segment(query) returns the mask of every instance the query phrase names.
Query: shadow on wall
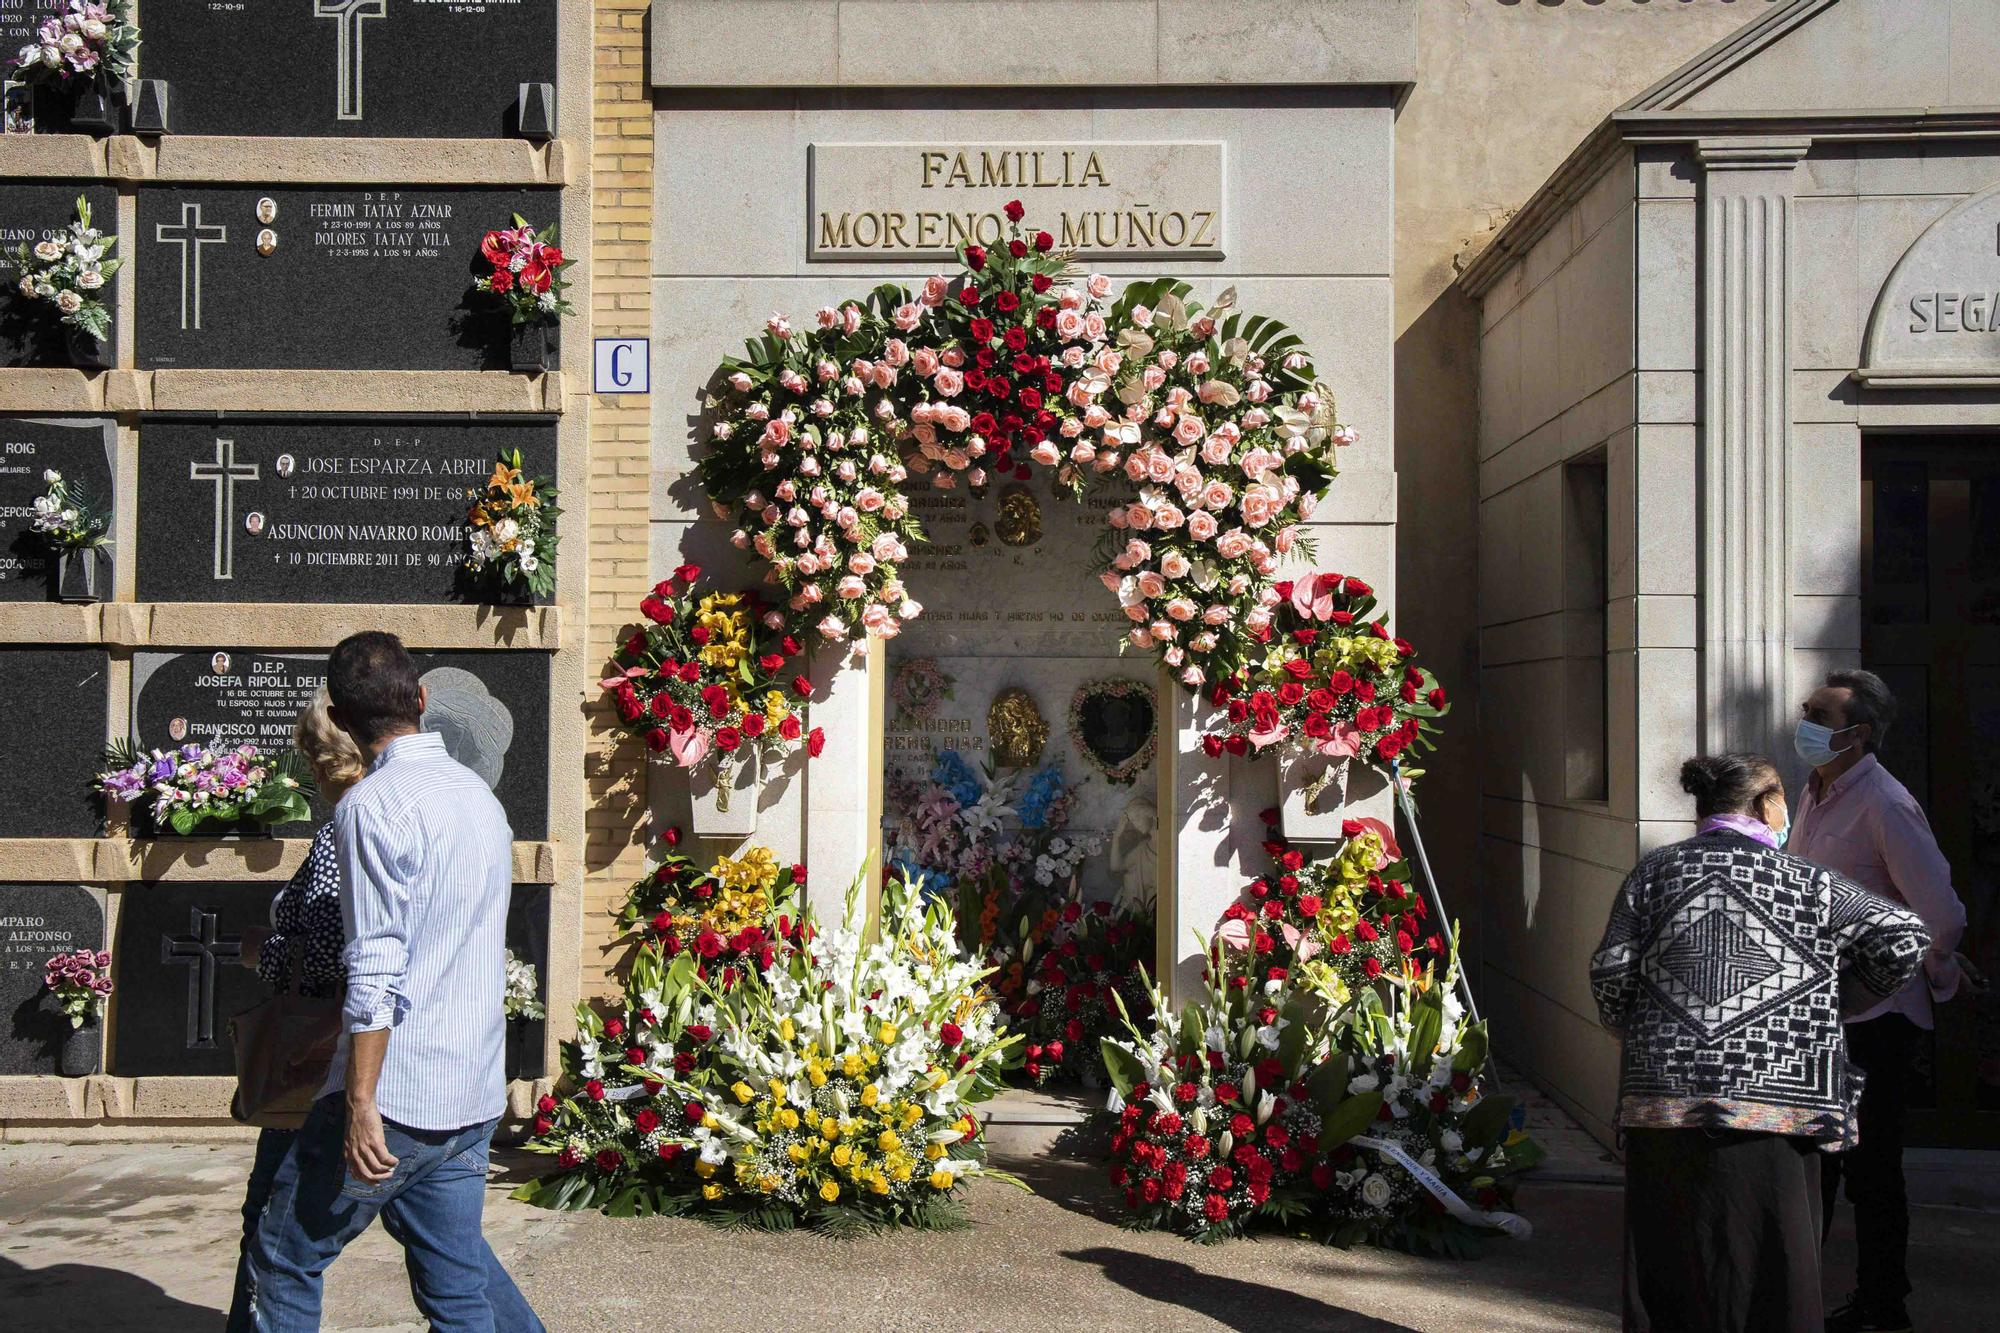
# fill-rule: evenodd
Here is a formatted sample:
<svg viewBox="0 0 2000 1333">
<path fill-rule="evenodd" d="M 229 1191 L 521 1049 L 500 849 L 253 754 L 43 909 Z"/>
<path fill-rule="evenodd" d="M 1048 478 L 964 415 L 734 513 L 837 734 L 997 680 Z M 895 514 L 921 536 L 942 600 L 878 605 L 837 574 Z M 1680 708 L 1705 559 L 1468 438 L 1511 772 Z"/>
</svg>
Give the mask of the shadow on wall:
<svg viewBox="0 0 2000 1333">
<path fill-rule="evenodd" d="M 1424 775 L 1415 788 L 1424 842 L 1447 909 L 1462 919 L 1467 972 L 1477 986 L 1485 930 L 1478 879 L 1482 757 L 1478 705 L 1478 308 L 1455 286 L 1448 286 L 1397 338 L 1394 360 L 1397 488 L 1397 631 L 1419 646 L 1422 662 L 1438 675 L 1452 699 L 1452 712 L 1442 721 L 1440 750 L 1424 759 Z"/>
</svg>

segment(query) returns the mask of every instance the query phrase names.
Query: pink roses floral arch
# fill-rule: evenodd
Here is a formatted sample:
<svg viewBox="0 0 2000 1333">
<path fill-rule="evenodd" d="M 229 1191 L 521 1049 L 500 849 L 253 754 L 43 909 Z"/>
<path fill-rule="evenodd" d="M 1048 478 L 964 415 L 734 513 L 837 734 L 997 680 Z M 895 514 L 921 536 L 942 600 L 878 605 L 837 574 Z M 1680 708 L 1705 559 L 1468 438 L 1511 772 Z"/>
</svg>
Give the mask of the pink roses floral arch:
<svg viewBox="0 0 2000 1333">
<path fill-rule="evenodd" d="M 889 284 L 795 325 L 781 313 L 719 370 L 698 479 L 736 546 L 757 552 L 799 637 L 835 641 L 894 634 L 920 612 L 898 570 L 925 535 L 909 510 L 912 488 L 975 488 L 1052 469 L 1057 490 L 1075 498 L 1116 485 L 1128 499 L 1109 510 L 1101 578 L 1130 620 L 1130 646 L 1156 653 L 1187 687 L 1229 688 L 1270 638 L 1281 563 L 1313 555 L 1301 529 L 1337 472 L 1336 451 L 1356 436 L 1338 423 L 1301 340 L 1278 321 L 1236 309 L 1233 288 L 1200 305 L 1188 284 L 1164 278 L 1132 283 L 1113 301 L 1108 276 L 1078 273 L 1047 232 L 1023 228 L 1021 205 L 1012 202 L 1005 245 L 962 247 L 958 274 L 931 276 L 917 294 Z"/>
</svg>

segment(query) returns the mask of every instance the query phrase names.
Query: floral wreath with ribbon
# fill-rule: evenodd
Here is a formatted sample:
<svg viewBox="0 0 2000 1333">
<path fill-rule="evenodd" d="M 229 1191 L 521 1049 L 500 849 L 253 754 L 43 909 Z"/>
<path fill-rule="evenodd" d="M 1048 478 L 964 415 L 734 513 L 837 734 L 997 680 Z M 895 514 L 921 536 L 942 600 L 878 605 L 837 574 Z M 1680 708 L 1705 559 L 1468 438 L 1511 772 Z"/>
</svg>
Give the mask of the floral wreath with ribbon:
<svg viewBox="0 0 2000 1333">
<path fill-rule="evenodd" d="M 982 488 L 1005 476 L 1026 480 L 1040 464 L 1071 497 L 1116 488 L 1100 576 L 1131 622 L 1129 645 L 1156 653 L 1190 690 L 1245 669 L 1271 624 L 1280 561 L 1314 554 L 1301 530 L 1336 473 L 1336 451 L 1356 434 L 1338 422 L 1300 339 L 1277 321 L 1237 310 L 1232 288 L 1204 307 L 1172 278 L 1134 283 L 1112 302 L 1110 277 L 1078 274 L 1047 232 L 1024 229 L 1019 201 L 1006 205 L 1011 234 L 1001 246 L 961 245 L 961 273 L 929 277 L 916 295 L 892 284 L 819 312 L 807 328 L 775 313 L 742 356 L 724 360 L 709 402 L 709 444 L 697 472 L 717 516 L 734 526 L 732 543 L 761 557 L 798 634 L 834 642 L 893 634 L 921 612 L 898 568 L 926 538 L 910 507 L 911 488 Z"/>
</svg>

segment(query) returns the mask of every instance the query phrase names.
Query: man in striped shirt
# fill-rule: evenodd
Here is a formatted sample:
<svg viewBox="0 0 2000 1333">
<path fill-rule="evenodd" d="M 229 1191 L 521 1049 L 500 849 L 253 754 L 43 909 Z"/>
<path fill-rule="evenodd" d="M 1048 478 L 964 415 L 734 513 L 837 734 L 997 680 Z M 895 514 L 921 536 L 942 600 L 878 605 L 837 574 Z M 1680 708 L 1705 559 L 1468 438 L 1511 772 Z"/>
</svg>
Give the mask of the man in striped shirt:
<svg viewBox="0 0 2000 1333">
<path fill-rule="evenodd" d="M 371 759 L 371 771 L 339 802 L 334 819 L 348 974 L 341 1041 L 325 1087 L 275 1181 L 251 1248 L 253 1326 L 268 1333 L 318 1328 L 322 1273 L 379 1212 L 388 1231 L 404 1246 L 417 1302 L 436 1330 L 539 1330 L 543 1328 L 482 1237 L 481 1228 L 489 1140 L 504 1108 L 504 927 L 511 890 L 511 831 L 499 803 L 480 776 L 447 755 L 441 736 L 420 729 L 426 698 L 414 662 L 394 635 L 367 631 L 338 644 L 327 664 L 333 718 Z"/>
</svg>

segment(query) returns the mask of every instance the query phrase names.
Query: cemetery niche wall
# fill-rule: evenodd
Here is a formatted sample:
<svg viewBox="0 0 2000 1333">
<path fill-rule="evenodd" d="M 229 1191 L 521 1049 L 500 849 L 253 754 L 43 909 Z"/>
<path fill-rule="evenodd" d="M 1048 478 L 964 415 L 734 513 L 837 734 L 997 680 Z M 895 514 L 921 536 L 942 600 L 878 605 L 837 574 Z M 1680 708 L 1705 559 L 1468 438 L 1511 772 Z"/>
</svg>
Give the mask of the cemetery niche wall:
<svg viewBox="0 0 2000 1333">
<path fill-rule="evenodd" d="M 77 217 L 77 199 L 86 201 L 97 229 L 115 231 L 119 196 L 110 185 L 0 180 L 0 251 L 5 251 L 8 261 L 0 291 L 0 366 L 59 366 L 71 364 L 72 354 L 58 312 L 51 303 L 25 296 L 18 288 L 19 275 L 14 272 L 12 256 L 21 247 L 64 238 Z M 115 271 L 99 295 L 113 316 L 113 337 L 123 277 Z"/>
<path fill-rule="evenodd" d="M 129 244 L 151 277 L 138 288 L 137 321 L 139 368 L 478 370 L 507 367 L 510 323 L 499 303 L 476 290 L 483 236 L 519 215 L 544 229 L 560 215 L 560 191 L 476 186 L 382 188 L 276 185 L 253 188 L 172 184 L 139 188 L 136 238 Z"/>
<path fill-rule="evenodd" d="M 304 0 L 296 4 L 216 4 L 209 0 L 145 0 L 140 76 L 168 83 L 171 131 L 177 134 L 404 137 L 481 139 L 521 134 L 522 88 L 556 87 L 558 0 L 469 0 L 463 4 L 416 0 Z M 546 137 L 549 108 L 531 108 L 528 129 Z"/>
<path fill-rule="evenodd" d="M 227 1019 L 261 999 L 266 992 L 245 959 L 245 929 L 269 926 L 271 901 L 283 887 L 283 881 L 165 882 L 138 884 L 123 893 L 113 954 L 118 968 L 118 1004 L 109 1071 L 119 1077 L 163 1075 L 234 1075 Z M 506 927 L 508 952 L 546 972 L 547 885 L 516 885 Z M 538 1024 L 509 1025 L 510 1060 L 523 1077 L 537 1077 L 541 1068 Z"/>
<path fill-rule="evenodd" d="M 35 500 L 49 492 L 48 472 L 53 471 L 88 498 L 93 510 L 115 528 L 114 456 L 116 445 L 116 423 L 106 418 L 45 419 L 0 417 L 0 602 L 46 601 L 52 594 L 53 552 L 49 539 L 35 530 Z M 91 557 L 104 564 L 104 549 Z"/>
<path fill-rule="evenodd" d="M 0 1075 L 60 1073 L 63 1048 L 76 1031 L 43 984 L 45 962 L 53 955 L 78 950 L 105 949 L 105 913 L 102 891 L 81 885 L 0 883 Z M 99 1039 L 100 1031 L 93 1028 L 87 1040 Z"/>
<path fill-rule="evenodd" d="M 588 384 L 559 375 L 562 326 L 580 348 L 588 319 L 561 296 L 567 280 L 587 291 L 591 237 L 586 191 L 568 191 L 591 161 L 592 7 L 586 0 L 151 0 L 130 10 L 146 30 L 131 77 L 10 79 L 0 165 L 0 321 L 0 690 L 31 723 L 0 776 L 0 941 L 21 930 L 0 968 L 8 1014 L 25 1026 L 0 1033 L 0 1128 L 24 1119 L 219 1120 L 227 1116 L 227 1017 L 260 993 L 234 957 L 328 808 L 260 829 L 256 818 L 156 822 L 150 802 L 93 793 L 109 745 L 247 741 L 289 765 L 297 716 L 323 682 L 331 646 L 358 629 L 391 628 L 411 646 L 430 698 L 423 724 L 492 786 L 511 823 L 519 884 L 510 912 L 509 1078 L 537 1080 L 576 996 L 584 829 L 583 718 L 551 697 L 577 698 L 590 631 L 580 597 L 587 520 Z M 105 1096 L 43 1031 L 42 952 L 14 976 L 7 959 L 60 937 L 114 954 L 101 1070 L 142 1081 Z M 35 245 L 70 237 L 80 200 L 125 267 L 82 283 L 114 321 L 84 348 L 55 292 L 21 293 Z M 100 577 L 80 596 L 33 523 L 51 471 L 92 499 L 110 540 L 85 562 Z M 541 568 L 529 570 L 482 531 L 572 488 L 577 545 L 554 552 L 568 522 L 536 529 Z M 0 54 L 15 55 L 68 0 L 0 2 Z M 493 291 L 492 273 L 519 255 L 527 271 L 513 293 Z M 3 1077 L 33 1072 L 72 1080 L 53 1089 Z M 497 494 L 490 484 L 501 461 L 519 467 Z M 556 1005 L 561 1020 L 514 1014 Z M 560 229 L 571 253 L 548 254 Z"/>
<path fill-rule="evenodd" d="M 32 746 L 32 763 L 24 753 L 0 767 L 0 838 L 86 838 L 96 836 L 103 821 L 89 789 L 106 742 L 110 684 L 110 654 L 98 647 L 55 648 L 16 646 L 0 649 L 0 699 L 8 700 L 10 715 L 22 720 L 15 742 Z M 25 722 L 32 718 L 32 737 Z"/>
<path fill-rule="evenodd" d="M 220 421 L 147 418 L 141 429 L 138 525 L 138 596 L 147 601 L 422 603 L 480 600 L 483 593 L 466 576 L 468 491 L 485 487 L 498 455 L 518 452 L 529 475 L 555 472 L 557 428 L 552 419 L 293 418 L 233 416 Z"/>
<path fill-rule="evenodd" d="M 414 651 L 422 683 L 429 694 L 423 729 L 441 734 L 451 755 L 481 775 L 500 799 L 517 840 L 537 840 L 548 836 L 549 661 L 546 652 Z M 231 647 L 177 652 L 140 651 L 133 656 L 131 735 L 141 747 L 160 748 L 192 741 L 250 742 L 273 754 L 289 748 L 298 715 L 325 681 L 325 653 Z M 307 836 L 312 826 L 301 824 L 287 829 L 290 836 Z"/>
</svg>

